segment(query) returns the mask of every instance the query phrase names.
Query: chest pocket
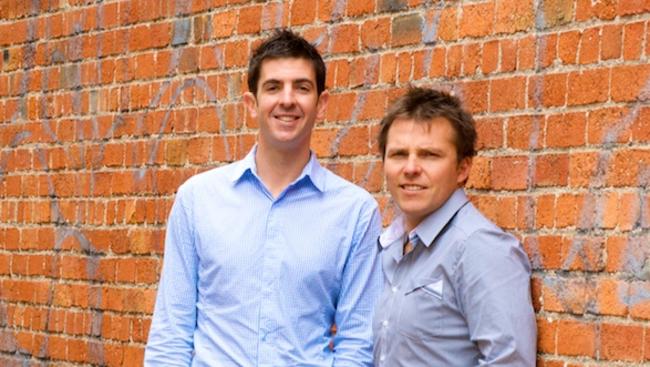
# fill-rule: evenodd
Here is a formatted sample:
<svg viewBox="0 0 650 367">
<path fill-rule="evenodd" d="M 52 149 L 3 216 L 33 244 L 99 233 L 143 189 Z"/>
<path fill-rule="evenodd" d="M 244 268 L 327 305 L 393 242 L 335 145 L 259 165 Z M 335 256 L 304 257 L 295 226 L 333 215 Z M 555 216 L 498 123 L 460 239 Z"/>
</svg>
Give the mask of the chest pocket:
<svg viewBox="0 0 650 367">
<path fill-rule="evenodd" d="M 426 339 L 438 336 L 443 332 L 445 316 L 448 312 L 448 306 L 446 306 L 445 293 L 445 288 L 448 286 L 442 278 L 420 278 L 413 280 L 407 288 L 403 296 L 400 318 L 398 323 L 400 333 L 408 337 L 418 339 Z"/>
</svg>

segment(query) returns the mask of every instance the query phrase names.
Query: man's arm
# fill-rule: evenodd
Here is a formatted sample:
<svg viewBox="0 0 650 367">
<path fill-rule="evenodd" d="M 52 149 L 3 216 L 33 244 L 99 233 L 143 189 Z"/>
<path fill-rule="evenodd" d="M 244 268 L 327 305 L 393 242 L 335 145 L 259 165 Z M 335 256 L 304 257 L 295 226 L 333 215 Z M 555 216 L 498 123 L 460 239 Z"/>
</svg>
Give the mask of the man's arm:
<svg viewBox="0 0 650 367">
<path fill-rule="evenodd" d="M 183 187 L 181 187 L 172 208 L 167 225 L 162 273 L 158 289 L 155 309 L 145 352 L 145 366 L 190 366 L 193 354 L 193 337 L 196 326 L 197 274 L 198 259 L 194 244 L 190 216 L 184 203 L 183 196 Z"/>
<path fill-rule="evenodd" d="M 468 325 L 471 340 L 477 344 L 480 351 L 479 365 L 500 366 L 536 366 L 536 323 L 531 301 L 530 286 L 530 267 L 528 258 L 515 238 L 502 232 L 482 230 L 471 235 L 467 240 L 463 255 L 457 271 L 458 277 L 459 297 Z"/>
<path fill-rule="evenodd" d="M 335 318 L 337 332 L 334 338 L 334 367 L 341 366 L 372 366 L 372 332 L 371 325 L 374 307 L 380 293 L 382 285 L 381 264 L 378 257 L 378 251 L 377 240 L 381 230 L 381 219 L 376 205 L 373 201 L 373 205 L 362 213 L 357 225 L 356 240 L 351 249 L 342 277 L 342 281 Z"/>
</svg>

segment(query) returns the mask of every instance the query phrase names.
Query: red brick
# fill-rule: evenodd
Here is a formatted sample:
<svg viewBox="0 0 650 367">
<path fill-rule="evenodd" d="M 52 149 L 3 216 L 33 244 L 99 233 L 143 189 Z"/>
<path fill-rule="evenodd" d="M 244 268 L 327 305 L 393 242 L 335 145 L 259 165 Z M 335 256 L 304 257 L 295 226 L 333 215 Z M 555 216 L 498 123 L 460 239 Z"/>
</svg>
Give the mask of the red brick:
<svg viewBox="0 0 650 367">
<path fill-rule="evenodd" d="M 542 76 L 535 76 L 528 79 L 528 105 L 532 107 L 560 107 L 566 105 L 566 95 L 568 75 L 563 73 L 559 74 L 549 74 Z"/>
<path fill-rule="evenodd" d="M 596 327 L 592 324 L 568 320 L 562 320 L 558 322 L 557 339 L 557 351 L 559 355 L 576 356 L 578 355 L 583 356 L 594 357 L 596 350 Z"/>
<path fill-rule="evenodd" d="M 476 147 L 478 150 L 499 148 L 504 144 L 503 124 L 503 120 L 496 118 L 475 118 L 476 128 L 478 137 Z"/>
<path fill-rule="evenodd" d="M 644 331 L 642 326 L 635 326 L 619 324 L 606 324 L 601 325 L 600 336 L 601 344 L 600 349 L 602 358 L 606 360 L 618 360 L 638 362 L 643 360 L 642 349 L 643 336 Z"/>
<path fill-rule="evenodd" d="M 237 24 L 237 13 L 234 11 L 222 11 L 214 14 L 212 18 L 212 33 L 211 37 L 216 38 L 223 38 L 232 36 L 234 34 Z"/>
<path fill-rule="evenodd" d="M 490 170 L 490 161 L 482 157 L 473 157 L 472 167 L 468 181 L 465 187 L 479 189 L 489 188 L 491 183 Z"/>
<path fill-rule="evenodd" d="M 623 101 L 646 100 L 650 97 L 650 89 L 647 82 L 650 75 L 650 66 L 646 65 L 640 65 L 636 66 L 624 66 L 613 68 L 612 73 L 611 98 L 615 101 Z"/>
<path fill-rule="evenodd" d="M 525 107 L 526 85 L 526 79 L 523 77 L 511 77 L 513 78 L 491 80 L 490 87 L 491 91 L 500 91 L 497 93 L 490 93 L 490 112 L 521 109 Z"/>
<path fill-rule="evenodd" d="M 578 73 L 570 73 L 568 80 L 568 105 L 576 105 L 589 104 L 599 102 L 603 102 L 608 99 L 607 92 L 609 88 L 609 74 L 608 70 L 599 69 L 597 70 L 590 70 Z"/>
<path fill-rule="evenodd" d="M 622 25 L 607 25 L 602 27 L 602 35 L 600 44 L 601 50 L 601 59 L 604 60 L 613 59 L 617 59 L 621 57 L 622 51 Z"/>
<path fill-rule="evenodd" d="M 359 27 L 355 24 L 341 24 L 333 27 L 331 31 L 332 36 L 331 43 L 332 41 L 330 53 L 345 53 L 358 51 L 359 47 Z"/>
<path fill-rule="evenodd" d="M 594 63 L 598 61 L 600 52 L 599 47 L 601 38 L 599 34 L 600 32 L 600 28 L 590 28 L 583 31 L 580 38 L 580 45 L 579 64 L 589 64 Z"/>
<path fill-rule="evenodd" d="M 584 113 L 568 113 L 570 114 L 558 115 L 552 115 L 548 117 L 546 131 L 546 146 L 553 148 L 557 147 L 561 148 L 581 146 L 585 144 L 586 126 L 586 117 Z"/>
<path fill-rule="evenodd" d="M 578 50 L 581 37 L 580 33 L 577 31 L 567 31 L 560 34 L 558 38 L 558 56 L 564 64 L 574 64 L 577 62 Z"/>
<path fill-rule="evenodd" d="M 458 12 L 455 7 L 446 7 L 441 10 L 440 17 L 438 23 L 438 30 L 437 35 L 439 39 L 446 41 L 451 41 L 456 40 L 459 36 L 459 25 Z"/>
<path fill-rule="evenodd" d="M 347 15 L 351 17 L 355 17 L 370 14 L 375 11 L 374 2 L 370 1 L 351 1 L 347 3 L 347 12 L 346 10 Z"/>
<path fill-rule="evenodd" d="M 501 189 L 518 190 L 527 188 L 528 176 L 528 165 L 529 163 L 527 157 L 521 156 L 508 156 L 504 157 L 495 157 L 492 162 L 492 173 L 491 171 L 492 187 L 495 189 Z"/>
<path fill-rule="evenodd" d="M 625 316 L 628 312 L 628 307 L 623 301 L 629 292 L 629 285 L 627 282 L 613 279 L 603 279 L 598 282 L 597 289 L 597 305 L 598 313 L 602 315 L 606 315 Z"/>
<path fill-rule="evenodd" d="M 463 74 L 471 76 L 477 73 L 481 64 L 481 49 L 479 43 L 471 43 L 464 46 L 463 51 Z"/>
<path fill-rule="evenodd" d="M 254 5 L 239 9 L 239 18 L 237 30 L 238 34 L 255 33 L 260 32 L 261 26 L 262 5 Z"/>
<path fill-rule="evenodd" d="M 534 26 L 534 1 L 528 1 L 506 0 L 504 1 L 497 2 L 495 31 L 498 33 L 513 33 L 530 29 Z"/>
<path fill-rule="evenodd" d="M 493 2 L 483 2 L 485 3 L 472 4 L 463 6 L 462 11 L 462 16 L 460 22 L 460 37 L 482 37 L 491 34 L 494 30 L 494 18 L 495 6 Z M 504 31 L 497 27 L 498 32 Z"/>
<path fill-rule="evenodd" d="M 536 67 L 536 63 L 542 64 L 542 57 L 544 57 L 543 52 L 538 52 L 538 45 L 542 47 L 548 37 L 537 38 L 530 36 L 517 40 L 517 70 L 530 70 Z"/>
<path fill-rule="evenodd" d="M 483 44 L 481 56 L 482 55 L 481 69 L 482 73 L 487 74 L 491 73 L 497 70 L 498 65 L 499 61 L 499 45 L 498 41 L 489 41 Z"/>
<path fill-rule="evenodd" d="M 631 23 L 625 24 L 623 31 L 623 58 L 626 60 L 638 60 L 641 56 L 643 45 L 644 29 L 645 26 L 643 22 L 639 22 L 635 23 Z"/>
<path fill-rule="evenodd" d="M 418 43 L 422 41 L 423 18 L 418 14 L 413 14 L 409 15 L 399 16 L 394 18 L 391 27 L 391 46 L 395 47 Z"/>
<path fill-rule="evenodd" d="M 650 291 L 650 286 L 647 281 L 645 282 L 639 281 L 637 282 L 633 282 L 630 287 L 630 297 L 628 302 L 630 303 L 630 316 L 635 319 L 650 320 L 650 300 L 647 296 Z M 647 263 L 643 266 L 647 268 Z"/>
<path fill-rule="evenodd" d="M 408 52 L 403 52 L 398 55 L 398 82 L 403 83 L 407 83 L 412 80 L 413 60 L 412 53 Z"/>
<path fill-rule="evenodd" d="M 390 42 L 390 28 L 391 24 L 389 18 L 380 18 L 378 19 L 372 19 L 367 21 L 362 24 L 360 33 L 362 48 L 366 49 L 373 50 L 385 47 Z"/>
</svg>

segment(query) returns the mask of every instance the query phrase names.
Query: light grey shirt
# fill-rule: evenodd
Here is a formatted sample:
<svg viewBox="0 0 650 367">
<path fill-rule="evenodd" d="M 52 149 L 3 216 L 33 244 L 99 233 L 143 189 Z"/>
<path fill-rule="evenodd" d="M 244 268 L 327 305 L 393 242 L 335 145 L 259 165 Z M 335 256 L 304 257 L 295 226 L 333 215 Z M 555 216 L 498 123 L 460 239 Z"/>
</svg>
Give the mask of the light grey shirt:
<svg viewBox="0 0 650 367">
<path fill-rule="evenodd" d="M 513 236 L 504 232 L 482 215 L 469 201 L 462 189 L 457 189 L 443 206 L 426 218 L 408 234 L 404 231 L 402 217 L 396 219 L 379 238 L 385 283 L 382 295 L 376 307 L 373 321 L 375 366 L 536 366 L 536 323 L 530 295 L 530 264 L 527 256 Z M 403 247 L 408 235 L 416 247 L 408 254 L 402 257 Z"/>
</svg>

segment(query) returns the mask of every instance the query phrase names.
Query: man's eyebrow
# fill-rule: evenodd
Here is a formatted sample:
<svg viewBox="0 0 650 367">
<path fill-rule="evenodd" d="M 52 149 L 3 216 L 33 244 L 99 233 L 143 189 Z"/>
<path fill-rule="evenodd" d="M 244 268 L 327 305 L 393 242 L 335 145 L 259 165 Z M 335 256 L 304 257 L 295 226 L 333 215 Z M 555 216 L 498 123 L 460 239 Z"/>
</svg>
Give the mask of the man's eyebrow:
<svg viewBox="0 0 650 367">
<path fill-rule="evenodd" d="M 312 85 L 315 83 L 310 79 L 306 78 L 300 78 L 302 79 L 297 79 L 292 82 L 297 84 L 301 83 L 308 83 Z"/>
</svg>

